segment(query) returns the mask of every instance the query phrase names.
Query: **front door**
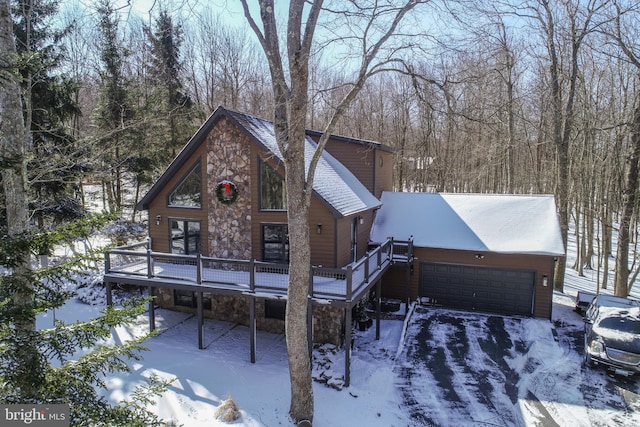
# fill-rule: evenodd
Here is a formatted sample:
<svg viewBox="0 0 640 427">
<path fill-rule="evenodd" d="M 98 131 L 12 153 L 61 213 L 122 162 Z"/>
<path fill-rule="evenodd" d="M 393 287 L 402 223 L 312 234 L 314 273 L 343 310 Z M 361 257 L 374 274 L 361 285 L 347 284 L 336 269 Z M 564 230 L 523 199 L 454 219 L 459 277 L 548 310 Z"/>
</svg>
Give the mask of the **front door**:
<svg viewBox="0 0 640 427">
<path fill-rule="evenodd" d="M 201 245 L 200 238 L 200 221 L 194 220 L 169 218 L 169 223 L 169 236 L 171 248 L 171 253 L 191 255 L 194 255 L 200 252 Z"/>
</svg>

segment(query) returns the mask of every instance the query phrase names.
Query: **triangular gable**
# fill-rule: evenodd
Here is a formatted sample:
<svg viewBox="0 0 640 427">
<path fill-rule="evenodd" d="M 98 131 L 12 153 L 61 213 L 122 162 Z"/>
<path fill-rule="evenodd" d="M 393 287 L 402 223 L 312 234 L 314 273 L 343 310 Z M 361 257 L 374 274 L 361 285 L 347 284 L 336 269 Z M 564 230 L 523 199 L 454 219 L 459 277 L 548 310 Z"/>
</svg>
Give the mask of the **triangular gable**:
<svg viewBox="0 0 640 427">
<path fill-rule="evenodd" d="M 371 241 L 380 242 L 389 237 L 405 241 L 412 235 L 415 247 L 421 247 L 503 253 L 564 256 L 564 249 L 554 199 L 552 195 L 506 195 L 419 193 L 408 192 L 383 192 L 382 197 L 383 206 L 378 210 L 371 233 Z"/>
<path fill-rule="evenodd" d="M 378 207 L 382 204 L 345 166 L 327 152 L 323 152 L 322 156 L 318 164 L 314 180 L 314 192 L 327 203 L 338 216 L 346 216 Z M 254 141 L 282 161 L 282 156 L 277 145 L 272 122 L 264 119 L 219 107 L 200 128 L 139 203 L 137 207 L 140 210 L 148 209 L 149 204 L 177 171 L 191 156 L 197 149 L 220 119 L 226 117 L 242 130 Z M 312 154 L 317 146 L 311 138 L 307 137 L 305 148 L 306 165 L 308 169 Z"/>
</svg>

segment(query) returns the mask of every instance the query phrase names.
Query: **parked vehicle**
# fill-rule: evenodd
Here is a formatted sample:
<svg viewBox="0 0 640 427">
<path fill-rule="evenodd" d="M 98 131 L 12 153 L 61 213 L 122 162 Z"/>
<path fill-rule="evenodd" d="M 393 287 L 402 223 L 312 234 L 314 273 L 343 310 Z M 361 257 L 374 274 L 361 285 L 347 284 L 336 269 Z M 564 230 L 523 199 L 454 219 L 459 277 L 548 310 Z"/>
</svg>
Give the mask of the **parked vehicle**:
<svg viewBox="0 0 640 427">
<path fill-rule="evenodd" d="M 577 293 L 576 300 L 575 311 L 579 313 L 585 313 L 589 306 L 593 300 L 598 294 L 590 292 L 584 291 L 578 291 Z"/>
<path fill-rule="evenodd" d="M 640 373 L 640 303 L 634 300 L 606 295 L 597 295 L 590 304 L 584 316 L 585 333 L 584 338 L 584 361 L 586 366 L 601 365 L 617 374 L 628 376 Z"/>
</svg>

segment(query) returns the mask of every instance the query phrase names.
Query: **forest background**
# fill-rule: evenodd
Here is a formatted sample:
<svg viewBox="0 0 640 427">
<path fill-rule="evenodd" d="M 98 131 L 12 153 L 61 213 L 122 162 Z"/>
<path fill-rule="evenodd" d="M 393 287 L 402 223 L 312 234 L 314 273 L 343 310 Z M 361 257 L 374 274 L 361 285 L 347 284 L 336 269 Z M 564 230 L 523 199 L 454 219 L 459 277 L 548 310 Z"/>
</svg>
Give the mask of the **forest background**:
<svg viewBox="0 0 640 427">
<path fill-rule="evenodd" d="M 395 35 L 402 40 L 402 51 L 371 77 L 334 129 L 338 134 L 381 142 L 395 148 L 395 190 L 492 193 L 555 194 L 565 239 L 569 220 L 574 221 L 578 240 L 577 270 L 596 269 L 604 287 L 611 268 L 611 228 L 623 224 L 625 207 L 632 207 L 628 222 L 631 257 L 624 282 L 631 285 L 640 268 L 634 255 L 637 243 L 637 178 L 630 188 L 629 172 L 637 174 L 639 97 L 638 28 L 640 12 L 636 1 L 533 0 L 488 2 L 459 0 L 428 2 L 427 8 L 409 18 L 405 31 Z M 139 198 L 217 105 L 269 118 L 273 116 L 273 98 L 267 61 L 243 18 L 239 2 L 183 0 L 146 1 L 18 0 L 12 2 L 17 49 L 24 61 L 21 68 L 25 121 L 32 132 L 27 176 L 33 217 L 42 227 L 65 216 L 75 216 L 84 204 L 82 183 L 101 183 L 105 204 L 111 212 L 124 212 L 131 221 L 146 218 L 134 209 Z M 360 26 L 366 24 L 347 14 L 341 19 L 321 21 L 311 66 L 307 128 L 323 129 L 357 69 Z"/>
</svg>

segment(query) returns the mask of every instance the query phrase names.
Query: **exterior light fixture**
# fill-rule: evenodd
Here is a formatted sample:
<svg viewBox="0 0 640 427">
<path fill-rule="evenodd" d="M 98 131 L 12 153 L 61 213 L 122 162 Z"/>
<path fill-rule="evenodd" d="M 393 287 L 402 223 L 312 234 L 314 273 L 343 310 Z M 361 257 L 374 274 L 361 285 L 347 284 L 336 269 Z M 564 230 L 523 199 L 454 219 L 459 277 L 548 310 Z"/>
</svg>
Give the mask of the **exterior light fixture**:
<svg viewBox="0 0 640 427">
<path fill-rule="evenodd" d="M 479 260 L 484 259 L 484 254 L 477 253 L 479 254 L 475 254 L 475 258 Z"/>
<path fill-rule="evenodd" d="M 155 217 L 155 221 L 156 225 L 160 225 L 162 217 L 160 216 L 162 215 L 158 215 Z"/>
<path fill-rule="evenodd" d="M 545 275 L 543 275 L 542 281 L 542 285 L 545 287 L 549 286 L 548 285 L 548 277 L 545 273 Z"/>
<path fill-rule="evenodd" d="M 321 234 L 322 230 L 322 224 L 317 224 L 316 230 L 317 234 Z"/>
<path fill-rule="evenodd" d="M 359 218 L 359 224 L 362 225 L 364 224 L 364 219 L 361 215 Z"/>
</svg>

